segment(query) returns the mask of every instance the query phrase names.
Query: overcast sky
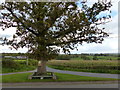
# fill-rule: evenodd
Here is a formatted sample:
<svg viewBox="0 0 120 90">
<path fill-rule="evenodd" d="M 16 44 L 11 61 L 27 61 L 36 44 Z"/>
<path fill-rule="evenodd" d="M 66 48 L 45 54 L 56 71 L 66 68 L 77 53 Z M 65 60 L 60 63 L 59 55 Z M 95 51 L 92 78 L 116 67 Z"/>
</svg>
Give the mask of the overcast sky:
<svg viewBox="0 0 120 90">
<path fill-rule="evenodd" d="M 112 0 L 113 5 L 111 9 L 112 11 L 112 21 L 109 23 L 103 26 L 105 27 L 107 32 L 110 33 L 111 33 L 109 38 L 105 38 L 105 39 L 102 44 L 94 44 L 96 43 L 88 44 L 84 43 L 81 47 L 81 45 L 78 46 L 78 52 L 77 50 L 73 50 L 70 52 L 74 54 L 87 53 L 118 53 L 118 1 L 120 0 Z M 17 50 L 14 49 L 12 50 L 9 49 L 9 46 L 1 46 L 0 44 L 0 53 L 6 52 L 7 53 L 15 53 L 19 52 L 23 53 L 24 51 L 24 54 L 27 50 L 27 48 L 21 48 Z M 2 31 L 1 27 L 0 30 L 0 36 L 5 36 L 11 38 L 12 38 L 12 36 L 15 32 L 16 29 L 14 28 L 10 28 L 4 31 Z M 90 4 L 91 3 L 94 1 L 97 1 L 95 0 L 89 0 Z M 0 1 L 1 3 L 1 0 Z"/>
</svg>

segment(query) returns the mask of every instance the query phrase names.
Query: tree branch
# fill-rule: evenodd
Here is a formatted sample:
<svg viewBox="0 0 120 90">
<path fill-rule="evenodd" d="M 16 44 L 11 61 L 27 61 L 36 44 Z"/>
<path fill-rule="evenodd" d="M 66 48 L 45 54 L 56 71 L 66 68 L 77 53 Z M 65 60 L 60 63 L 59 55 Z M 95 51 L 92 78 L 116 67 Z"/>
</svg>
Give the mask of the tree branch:
<svg viewBox="0 0 120 90">
<path fill-rule="evenodd" d="M 29 31 L 35 35 L 38 36 L 38 33 L 35 32 L 26 26 L 22 21 L 23 20 L 21 20 L 15 15 L 11 9 L 5 6 L 6 9 L 18 20 L 19 20 L 19 21 L 22 25 L 23 26 Z"/>
<path fill-rule="evenodd" d="M 74 40 L 60 42 L 56 43 L 51 43 L 45 46 L 52 46 L 57 45 L 68 44 L 77 42 L 81 42 L 82 44 L 82 41 L 87 41 L 89 39 L 79 39 L 81 40 L 72 39 Z"/>
</svg>

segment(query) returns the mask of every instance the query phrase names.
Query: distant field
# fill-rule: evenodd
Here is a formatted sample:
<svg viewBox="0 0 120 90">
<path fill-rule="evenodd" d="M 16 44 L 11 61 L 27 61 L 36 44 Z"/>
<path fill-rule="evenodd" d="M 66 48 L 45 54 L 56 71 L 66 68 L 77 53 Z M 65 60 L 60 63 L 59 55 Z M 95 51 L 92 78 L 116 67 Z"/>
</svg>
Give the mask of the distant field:
<svg viewBox="0 0 120 90">
<path fill-rule="evenodd" d="M 118 61 L 116 60 L 111 60 L 113 61 L 109 60 L 52 60 L 54 61 L 50 61 L 48 62 L 48 66 L 49 66 L 53 68 L 64 70 L 78 71 L 89 72 L 104 73 L 110 73 L 114 74 L 116 73 L 120 73 L 120 70 L 118 70 L 119 68 L 117 67 L 120 67 L 120 65 L 118 65 Z"/>
<path fill-rule="evenodd" d="M 97 60 L 118 60 L 118 57 L 112 56 L 97 56 Z M 72 58 L 69 60 L 85 60 L 79 56 L 79 57 Z M 93 60 L 93 56 L 87 56 L 86 57 L 90 59 L 88 60 Z"/>
<path fill-rule="evenodd" d="M 61 54 L 59 55 L 54 59 L 57 60 L 120 60 L 120 55 L 114 54 L 116 55 L 112 54 L 73 54 L 67 55 L 63 54 L 62 56 Z"/>
</svg>

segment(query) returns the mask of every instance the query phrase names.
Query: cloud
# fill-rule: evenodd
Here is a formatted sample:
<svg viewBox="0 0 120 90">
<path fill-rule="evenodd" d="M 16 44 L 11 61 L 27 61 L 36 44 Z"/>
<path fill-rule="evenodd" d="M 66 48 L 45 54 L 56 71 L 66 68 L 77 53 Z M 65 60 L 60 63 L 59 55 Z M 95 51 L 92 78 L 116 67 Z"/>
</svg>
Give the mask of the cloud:
<svg viewBox="0 0 120 90">
<path fill-rule="evenodd" d="M 106 32 L 113 34 L 118 34 L 118 15 L 116 15 L 112 17 L 112 21 L 102 26 L 106 28 Z"/>
<path fill-rule="evenodd" d="M 1 36 L 10 35 L 12 36 L 14 33 L 15 35 L 16 29 L 15 27 L 11 27 L 9 28 L 8 28 L 3 31 L 1 27 L 0 30 L 0 36 L 3 35 Z"/>
<path fill-rule="evenodd" d="M 113 6 L 111 8 L 112 11 L 117 12 L 118 12 L 118 3 L 120 0 L 112 0 L 112 4 Z"/>
<path fill-rule="evenodd" d="M 83 46 L 79 45 L 78 47 L 78 51 L 74 50 L 71 50 L 71 53 L 75 53 L 73 54 L 79 53 L 77 54 L 84 53 L 117 53 L 118 51 L 118 43 L 116 39 L 114 38 L 110 39 L 105 39 L 105 41 L 101 44 L 92 43 L 90 44 L 83 44 Z"/>
<path fill-rule="evenodd" d="M 6 45 L 2 46 L 0 44 L 0 49 L 1 47 L 0 52 L 1 53 L 19 53 L 19 52 L 23 53 L 27 52 L 28 49 L 26 48 L 19 48 L 18 50 L 14 49 L 11 50 L 9 47 L 11 47 Z"/>
<path fill-rule="evenodd" d="M 0 4 L 6 1 L 4 0 L 0 0 Z"/>
</svg>

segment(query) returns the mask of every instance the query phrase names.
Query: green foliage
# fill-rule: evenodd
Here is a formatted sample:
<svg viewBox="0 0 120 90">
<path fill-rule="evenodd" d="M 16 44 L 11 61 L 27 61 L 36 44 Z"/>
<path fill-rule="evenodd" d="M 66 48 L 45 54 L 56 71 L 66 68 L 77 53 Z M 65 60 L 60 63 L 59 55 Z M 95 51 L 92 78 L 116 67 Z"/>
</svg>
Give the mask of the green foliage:
<svg viewBox="0 0 120 90">
<path fill-rule="evenodd" d="M 28 65 L 35 66 L 39 65 L 38 64 L 38 61 L 37 60 L 33 60 L 31 58 L 28 62 Z"/>
<path fill-rule="evenodd" d="M 57 56 L 56 60 L 70 60 L 71 57 L 68 55 L 61 55 Z"/>
<path fill-rule="evenodd" d="M 118 57 L 118 60 L 120 60 L 120 57 Z"/>
<path fill-rule="evenodd" d="M 97 56 L 94 55 L 93 58 L 93 60 L 98 60 Z"/>
<path fill-rule="evenodd" d="M 81 59 L 86 60 L 90 60 L 90 58 L 85 55 L 81 55 Z"/>
<path fill-rule="evenodd" d="M 10 60 L 8 61 L 13 60 L 15 59 L 12 58 L 2 58 L 2 60 Z"/>
<path fill-rule="evenodd" d="M 83 44 L 84 42 L 89 43 L 93 43 L 93 42 L 97 43 L 101 43 L 105 39 L 104 38 L 109 36 L 107 32 L 105 32 L 104 28 L 99 28 L 99 25 L 104 24 L 108 21 L 111 17 L 108 13 L 102 17 L 97 17 L 101 14 L 99 13 L 106 11 L 110 12 L 110 7 L 112 6 L 111 2 L 99 2 L 95 3 L 90 7 L 85 3 L 81 3 L 81 10 L 78 9 L 80 5 L 79 6 L 74 2 L 6 2 L 1 5 L 3 9 L 0 13 L 1 16 L 0 25 L 2 28 L 4 30 L 11 27 L 15 27 L 17 28 L 16 32 L 13 36 L 13 39 L 9 40 L 8 38 L 2 38 L 3 42 L 2 45 L 10 45 L 12 50 L 12 48 L 16 49 L 26 47 L 28 48 L 28 55 L 33 59 L 40 60 L 43 62 L 47 61 L 54 58 L 60 53 L 60 49 L 56 47 L 60 47 L 64 53 L 70 53 L 70 49 L 71 50 L 78 48 L 76 44 Z M 46 66 L 44 65 L 46 64 L 41 64 L 41 68 Z M 43 68 L 43 71 L 40 73 L 45 72 Z"/>
<path fill-rule="evenodd" d="M 107 56 L 102 55 L 102 56 L 98 55 L 98 56 L 95 56 L 95 55 L 79 55 L 79 57 L 74 57 L 74 58 L 71 58 L 71 60 L 85 60 L 85 59 L 81 58 L 81 56 L 85 56 L 85 57 L 88 57 L 88 60 L 94 60 L 95 59 L 96 60 L 97 59 L 97 60 L 118 60 L 118 57 L 113 55 L 107 55 Z M 97 58 L 96 58 L 97 57 Z M 87 60 L 87 59 L 86 60 Z"/>
<path fill-rule="evenodd" d="M 12 60 L 2 60 L 2 67 L 5 68 L 13 68 L 20 67 L 20 64 L 19 64 Z"/>
<path fill-rule="evenodd" d="M 36 69 L 36 66 L 29 66 L 31 65 L 27 66 L 25 65 L 20 65 L 20 67 L 12 68 L 5 68 L 7 67 L 3 68 L 2 67 L 2 72 L 0 73 L 6 73 L 17 72 L 21 72 L 34 70 Z"/>
<path fill-rule="evenodd" d="M 110 15 L 105 15 L 102 17 L 97 17 L 99 16 L 101 12 L 108 11 L 108 13 L 111 6 L 111 2 L 98 2 L 94 3 L 90 8 L 87 4 L 88 3 L 81 3 L 81 10 L 78 10 L 79 7 L 77 6 L 75 2 L 56 2 L 58 3 L 50 2 L 5 2 L 5 3 L 1 5 L 4 10 L 5 8 L 6 12 L 1 11 L 0 14 L 1 14 L 1 18 L 0 25 L 1 25 L 3 30 L 10 27 L 16 27 L 17 29 L 16 33 L 13 36 L 13 40 L 8 40 L 7 38 L 3 38 L 3 44 L 11 45 L 12 47 L 16 49 L 20 48 L 27 47 L 29 48 L 29 52 L 31 56 L 38 60 L 48 60 L 54 58 L 60 51 L 59 49 L 54 46 L 60 47 L 62 48 L 64 53 L 70 53 L 70 49 L 73 49 L 72 50 L 76 48 L 76 44 L 81 44 L 84 42 L 91 43 L 93 42 L 98 43 L 102 43 L 102 42 L 106 36 L 107 38 L 108 34 L 104 31 L 104 28 L 99 28 L 98 26 L 107 22 L 111 18 Z M 19 37 L 19 41 L 17 43 L 16 41 Z"/>
<path fill-rule="evenodd" d="M 28 61 L 28 65 L 35 66 L 39 63 L 38 62 L 37 60 L 29 59 Z M 26 65 L 27 61 L 28 60 L 13 60 L 16 62 L 23 65 Z"/>
<path fill-rule="evenodd" d="M 37 63 L 37 61 L 35 60 L 29 60 L 28 66 L 27 64 L 26 66 L 26 61 L 22 60 L 24 61 L 20 60 L 22 61 L 16 60 L 2 60 L 2 73 L 6 73 L 15 72 L 27 71 L 36 69 Z"/>
</svg>

